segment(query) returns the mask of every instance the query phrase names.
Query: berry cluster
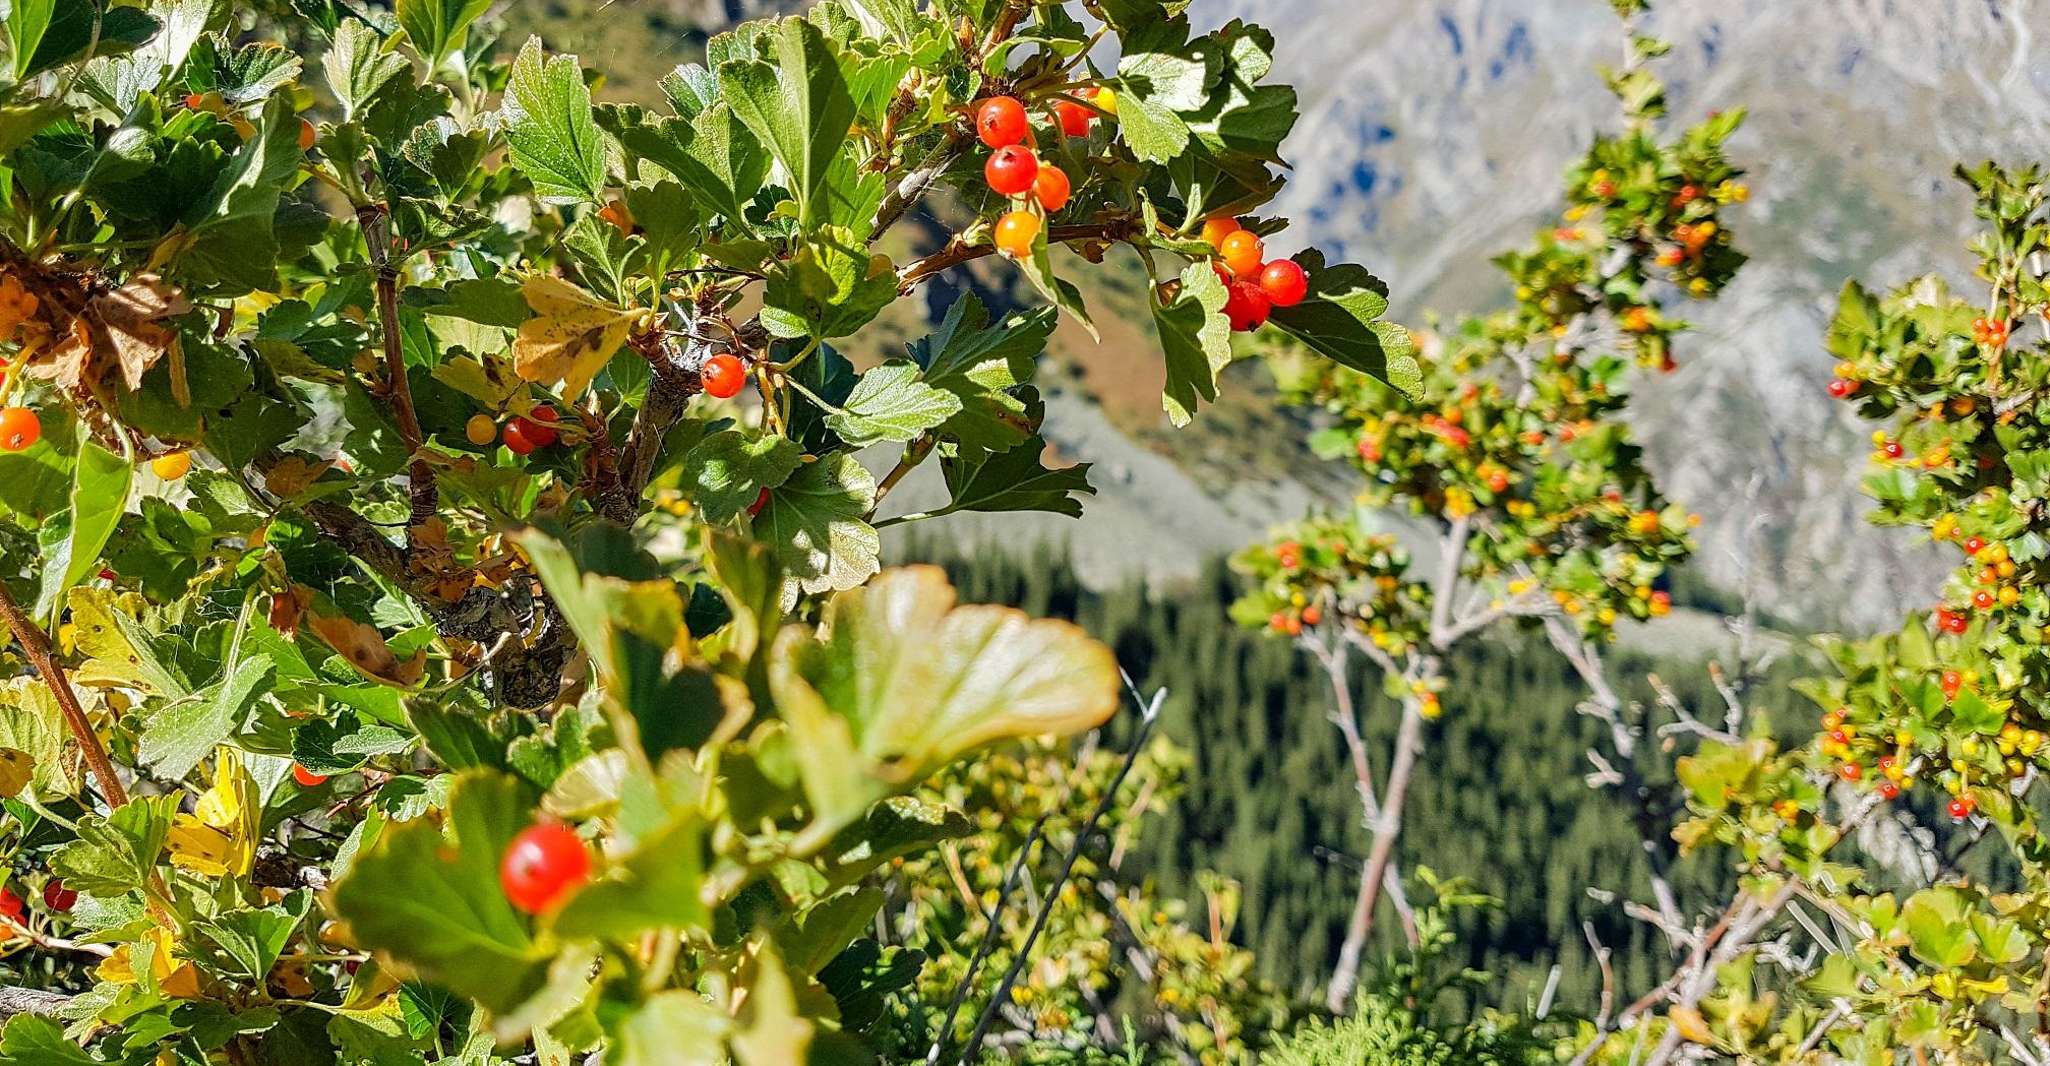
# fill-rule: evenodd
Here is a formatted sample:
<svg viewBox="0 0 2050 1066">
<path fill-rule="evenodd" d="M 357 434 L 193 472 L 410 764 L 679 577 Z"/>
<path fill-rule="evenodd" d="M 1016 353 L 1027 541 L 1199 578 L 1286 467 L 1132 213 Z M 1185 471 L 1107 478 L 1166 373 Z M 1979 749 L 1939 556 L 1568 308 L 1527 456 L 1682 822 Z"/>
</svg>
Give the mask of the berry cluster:
<svg viewBox="0 0 2050 1066">
<path fill-rule="evenodd" d="M 1235 332 L 1251 332 L 1265 324 L 1273 308 L 1289 308 L 1301 303 L 1308 296 L 1309 282 L 1305 269 L 1291 259 L 1266 260 L 1264 241 L 1234 218 L 1220 217 L 1207 220 L 1202 229 L 1202 239 L 1213 248 L 1218 258 L 1212 265 L 1229 291 L 1224 311 Z"/>
<path fill-rule="evenodd" d="M 1980 317 L 1974 319 L 1971 327 L 1974 340 L 1978 345 L 1998 350 L 2005 347 L 2011 332 L 2010 324 L 2004 320 Z"/>
<path fill-rule="evenodd" d="M 1044 225 L 1044 217 L 1060 212 L 1072 198 L 1073 184 L 1063 169 L 1042 159 L 1034 147 L 1034 135 L 1025 105 L 1015 97 L 1006 95 L 984 99 L 975 108 L 975 127 L 980 140 L 994 151 L 985 164 L 984 177 L 991 190 L 1013 201 L 1015 205 L 998 219 L 993 234 L 999 252 L 1015 260 L 1030 258 Z M 1051 116 L 1053 127 L 1067 137 L 1088 137 L 1099 115 L 1115 115 L 1111 90 L 1089 87 L 1078 91 L 1079 96 L 1092 102 L 1094 107 L 1063 98 L 1052 103 Z"/>
</svg>

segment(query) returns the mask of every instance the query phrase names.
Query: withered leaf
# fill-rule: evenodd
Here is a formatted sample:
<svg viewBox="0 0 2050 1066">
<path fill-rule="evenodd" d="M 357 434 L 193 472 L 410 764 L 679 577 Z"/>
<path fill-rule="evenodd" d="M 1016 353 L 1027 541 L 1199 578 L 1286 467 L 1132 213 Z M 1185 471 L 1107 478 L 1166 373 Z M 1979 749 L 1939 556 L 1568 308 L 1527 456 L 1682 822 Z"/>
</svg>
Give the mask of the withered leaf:
<svg viewBox="0 0 2050 1066">
<path fill-rule="evenodd" d="M 540 383 L 562 380 L 562 395 L 571 401 L 579 397 L 606 362 L 625 342 L 641 312 L 622 309 L 605 302 L 566 281 L 546 275 L 537 275 L 527 278 L 521 292 L 536 316 L 521 326 L 513 347 L 514 369 L 523 380 Z"/>
<path fill-rule="evenodd" d="M 412 688 L 420 681 L 425 669 L 426 649 L 422 648 L 410 659 L 403 662 L 397 659 L 376 627 L 344 616 L 325 615 L 316 609 L 308 609 L 303 618 L 305 626 L 347 660 L 360 672 L 375 681 L 397 688 Z"/>
</svg>

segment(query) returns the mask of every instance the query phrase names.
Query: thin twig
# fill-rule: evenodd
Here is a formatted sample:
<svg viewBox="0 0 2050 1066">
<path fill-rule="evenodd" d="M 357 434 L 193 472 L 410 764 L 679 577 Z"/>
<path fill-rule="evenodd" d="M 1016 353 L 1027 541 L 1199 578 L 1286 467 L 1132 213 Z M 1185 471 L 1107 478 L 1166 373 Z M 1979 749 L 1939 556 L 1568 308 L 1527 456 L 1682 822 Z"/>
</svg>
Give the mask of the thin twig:
<svg viewBox="0 0 2050 1066">
<path fill-rule="evenodd" d="M 1083 850 L 1112 805 L 1124 781 L 1143 753 L 1167 693 L 1160 688 L 1145 708 L 1144 715 L 1123 764 L 1086 822 L 1077 833 L 1066 853 L 1060 872 L 1046 890 L 1026 938 L 984 1009 L 959 1062 L 965 1066 L 973 1062 L 998 1012 L 1030 958 L 1032 950 Z"/>
<path fill-rule="evenodd" d="M 127 793 L 62 667 L 57 663 L 47 636 L 40 626 L 25 614 L 6 588 L 4 581 L 0 581 L 0 615 L 57 701 L 69 728 L 110 807 L 126 805 Z"/>
</svg>

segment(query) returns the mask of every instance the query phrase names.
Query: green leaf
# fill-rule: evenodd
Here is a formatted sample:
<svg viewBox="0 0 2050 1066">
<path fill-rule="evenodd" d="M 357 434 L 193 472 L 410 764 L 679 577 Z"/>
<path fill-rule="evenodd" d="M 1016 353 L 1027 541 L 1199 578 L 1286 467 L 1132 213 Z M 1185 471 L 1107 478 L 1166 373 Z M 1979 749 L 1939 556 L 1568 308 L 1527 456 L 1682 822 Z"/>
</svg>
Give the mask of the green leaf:
<svg viewBox="0 0 2050 1066">
<path fill-rule="evenodd" d="M 981 303 L 971 292 L 963 292 L 933 335 L 910 346 L 911 357 L 924 368 L 926 383 L 952 393 L 961 404 L 960 410 L 937 429 L 959 443 L 961 456 L 967 459 L 1016 447 L 1031 436 L 1039 422 L 1029 390 L 1019 388 L 1032 378 L 1036 361 L 1056 325 L 1056 312 L 1050 308 L 1036 308 L 991 328 Z"/>
<path fill-rule="evenodd" d="M 62 597 L 88 575 L 100 569 L 100 556 L 125 512 L 133 469 L 129 462 L 82 436 L 73 475 L 67 536 L 47 559 L 35 611 L 38 617 L 51 617 Z"/>
<path fill-rule="evenodd" d="M 38 792 L 50 796 L 71 795 L 79 784 L 68 771 L 70 736 L 61 710 L 49 688 L 39 679 L 21 675 L 0 683 L 0 747 L 23 753 L 34 760 L 31 780 Z"/>
<path fill-rule="evenodd" d="M 873 476 L 853 457 L 843 452 L 824 456 L 807 465 L 771 493 L 771 499 L 754 521 L 755 534 L 772 547 L 785 572 L 784 602 L 793 603 L 799 592 L 814 593 L 853 588 L 877 572 L 880 566 L 880 537 L 864 518 L 874 505 L 876 486 Z"/>
<path fill-rule="evenodd" d="M 823 229 L 803 242 L 789 258 L 772 267 L 763 295 L 762 322 L 774 336 L 790 339 L 830 339 L 852 335 L 870 323 L 899 296 L 898 280 L 887 257 L 869 254 L 852 231 L 835 227 Z"/>
<path fill-rule="evenodd" d="M 224 680 L 160 710 L 148 719 L 141 735 L 139 757 L 167 780 L 181 780 L 230 736 L 245 719 L 262 686 L 273 672 L 273 662 L 267 655 L 255 654 L 241 660 Z"/>
<path fill-rule="evenodd" d="M 100 1060 L 88 1055 L 64 1033 L 63 1027 L 56 1021 L 41 1016 L 23 1013 L 12 1017 L 0 1032 L 0 1066 L 103 1066 Z"/>
<path fill-rule="evenodd" d="M 1118 708 L 1118 669 L 1110 650 L 1066 622 L 1031 619 L 1019 610 L 992 606 L 956 607 L 956 593 L 938 567 L 918 566 L 888 571 L 827 601 L 821 625 L 823 642 L 792 626 L 781 635 L 770 664 L 770 692 L 791 733 L 793 752 L 817 818 L 830 825 L 850 825 L 875 801 L 918 781 L 965 752 L 1006 738 L 1079 732 L 1102 724 Z"/>
<path fill-rule="evenodd" d="M 869 886 L 843 889 L 814 905 L 792 922 L 777 930 L 776 938 L 780 949 L 795 971 L 808 975 L 816 973 L 869 928 L 885 897 L 881 887 Z"/>
<path fill-rule="evenodd" d="M 558 936 L 571 939 L 604 939 L 631 945 L 644 933 L 656 930 L 686 930 L 704 927 L 710 917 L 700 897 L 703 862 L 703 824 L 695 811 L 682 811 L 663 829 L 643 838 L 632 853 L 614 865 L 606 877 L 581 889 L 556 915 L 552 928 Z"/>
<path fill-rule="evenodd" d="M 769 173 L 770 159 L 762 143 L 726 102 L 719 100 L 692 119 L 693 136 L 676 164 L 675 176 L 711 204 L 730 226 L 742 224 L 747 206 L 761 190 Z"/>
<path fill-rule="evenodd" d="M 575 56 L 545 57 L 539 37 L 530 37 L 512 66 L 501 112 L 513 164 L 532 181 L 541 198 L 552 203 L 600 202 L 605 184 L 606 163 L 603 137 L 593 117 L 591 98 Z"/>
<path fill-rule="evenodd" d="M 1230 321 L 1221 313 L 1227 299 L 1226 287 L 1208 262 L 1196 262 L 1182 272 L 1180 290 L 1174 302 L 1164 307 L 1149 299 L 1165 356 L 1166 381 L 1162 404 L 1176 427 L 1188 425 L 1201 402 L 1214 402 L 1217 396 L 1216 374 L 1231 362 Z"/>
<path fill-rule="evenodd" d="M 399 959 L 421 976 L 477 1001 L 490 1011 L 504 1012 L 524 1001 L 546 981 L 546 957 L 529 936 L 525 922 L 507 900 L 499 882 L 499 862 L 515 836 L 530 824 L 531 800 L 516 779 L 484 770 L 461 774 L 453 787 L 448 806 L 449 839 L 427 818 L 387 827 L 373 847 L 357 856 L 349 872 L 334 890 L 335 908 L 361 944 Z"/>
<path fill-rule="evenodd" d="M 774 63 L 735 59 L 719 67 L 722 89 L 735 114 L 760 138 L 790 178 L 802 225 L 816 219 L 827 174 L 846 141 L 857 110 L 832 43 L 810 21 L 788 17 L 762 33 L 774 46 Z"/>
<path fill-rule="evenodd" d="M 395 0 L 395 14 L 407 37 L 427 60 L 429 71 L 436 69 L 453 50 L 460 47 L 469 25 L 489 9 L 493 0 Z"/>
<path fill-rule="evenodd" d="M 347 715 L 337 720 L 313 720 L 299 727 L 293 734 L 293 760 L 317 774 L 332 775 L 351 772 L 362 767 L 370 757 L 403 753 L 411 747 L 414 738 L 388 725 L 362 723 Z"/>
<path fill-rule="evenodd" d="M 1946 969 L 1960 966 L 1971 960 L 1975 953 L 1975 947 L 1965 920 L 1965 906 L 1956 890 L 1945 887 L 1918 891 L 1902 906 L 1902 918 L 1912 954 L 1929 965 Z"/>
<path fill-rule="evenodd" d="M 725 430 L 705 438 L 685 456 L 684 482 L 695 490 L 691 499 L 707 522 L 722 523 L 739 516 L 756 501 L 762 490 L 781 486 L 802 462 L 801 448 L 789 439 L 772 433 L 754 436 L 739 430 Z"/>
<path fill-rule="evenodd" d="M 1041 465 L 1046 443 L 1036 435 L 1008 451 L 986 455 L 978 459 L 957 458 L 943 461 L 943 471 L 951 498 L 943 513 L 973 512 L 1044 511 L 1079 518 L 1083 507 L 1074 494 L 1095 494 L 1087 479 L 1090 463 L 1054 470 Z"/>
<path fill-rule="evenodd" d="M 151 40 L 158 32 L 157 21 L 134 7 L 107 8 L 103 0 L 13 0 L 6 18 L 13 50 L 12 60 L 16 83 L 84 56 L 89 48 L 98 56 L 112 56 L 127 52 Z M 182 53 L 170 65 L 182 62 Z"/>
<path fill-rule="evenodd" d="M 195 924 L 194 930 L 213 956 L 217 971 L 260 983 L 270 972 L 306 913 L 311 901 L 310 895 L 302 892 L 289 896 L 281 906 L 227 912 L 214 919 Z"/>
<path fill-rule="evenodd" d="M 266 102 L 256 135 L 240 147 L 221 172 L 210 192 L 185 214 L 184 222 L 189 230 L 174 262 L 177 272 L 198 288 L 224 295 L 237 295 L 273 285 L 280 248 L 273 228 L 282 192 L 304 158 L 298 143 L 300 127 L 290 101 L 281 95 Z"/>
<path fill-rule="evenodd" d="M 828 415 L 826 424 L 850 446 L 858 448 L 881 442 L 906 443 L 948 420 L 961 411 L 961 401 L 954 395 L 922 381 L 920 367 L 908 361 L 890 361 L 863 374 L 839 411 Z"/>
<path fill-rule="evenodd" d="M 107 817 L 88 815 L 77 823 L 76 838 L 59 849 L 51 858 L 51 868 L 72 888 L 93 896 L 119 896 L 143 887 L 164 848 L 180 798 L 177 794 L 134 798 Z"/>
<path fill-rule="evenodd" d="M 1377 321 L 1387 310 L 1387 287 L 1362 267 L 1348 263 L 1326 268 L 1321 253 L 1309 251 L 1294 257 L 1310 275 L 1310 297 L 1295 307 L 1274 309 L 1270 320 L 1274 325 L 1334 361 L 1382 381 L 1413 399 L 1421 396 L 1422 378 L 1408 331 L 1395 324 Z"/>
<path fill-rule="evenodd" d="M 725 1039 L 732 1023 L 729 1017 L 693 990 L 673 990 L 655 994 L 619 1021 L 607 1050 L 607 1062 L 617 1061 L 618 1066 L 726 1066 Z"/>
</svg>

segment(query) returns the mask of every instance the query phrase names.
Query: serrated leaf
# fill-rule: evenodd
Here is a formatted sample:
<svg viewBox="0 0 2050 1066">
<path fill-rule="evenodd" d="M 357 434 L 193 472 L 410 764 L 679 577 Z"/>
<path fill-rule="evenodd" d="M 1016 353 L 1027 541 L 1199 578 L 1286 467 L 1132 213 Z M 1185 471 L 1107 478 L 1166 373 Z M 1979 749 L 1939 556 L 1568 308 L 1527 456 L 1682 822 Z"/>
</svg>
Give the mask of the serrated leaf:
<svg viewBox="0 0 2050 1066">
<path fill-rule="evenodd" d="M 608 304 L 570 283 L 548 275 L 537 274 L 527 278 L 522 287 L 524 299 L 537 316 L 522 324 L 513 347 L 514 368 L 523 380 L 542 383 L 563 381 L 561 396 L 573 400 L 579 398 L 594 377 L 626 341 L 640 313 Z"/>
<path fill-rule="evenodd" d="M 79 787 L 70 770 L 69 735 L 61 710 L 49 688 L 39 679 L 22 675 L 0 683 L 0 746 L 31 760 L 33 768 L 29 778 L 39 792 L 49 796 L 71 795 Z M 18 767 L 18 761 L 10 759 L 10 766 Z"/>
<path fill-rule="evenodd" d="M 787 17 L 763 33 L 773 47 L 773 62 L 740 59 L 723 63 L 719 69 L 722 92 L 735 113 L 761 140 L 784 170 L 798 204 L 800 224 L 817 219 L 826 178 L 847 137 L 857 111 L 833 44 L 810 21 Z"/>
<path fill-rule="evenodd" d="M 74 682 L 98 686 L 117 685 L 173 699 L 185 696 L 189 689 L 183 678 L 158 655 L 156 643 L 125 605 L 136 600 L 118 601 L 111 591 L 98 588 L 73 588 L 68 596 L 72 622 L 76 628 L 76 649 L 86 659 L 73 674 Z"/>
<path fill-rule="evenodd" d="M 553 918 L 552 929 L 565 939 L 605 939 L 632 945 L 648 931 L 700 929 L 709 918 L 700 894 L 703 864 L 702 841 L 704 826 L 693 811 L 677 813 L 666 827 L 643 838 L 629 855 L 613 865 L 606 877 L 583 888 Z"/>
<path fill-rule="evenodd" d="M 261 687 L 274 670 L 271 658 L 257 653 L 241 660 L 224 680 L 156 712 L 145 722 L 140 743 L 140 758 L 166 780 L 184 779 L 204 758 L 229 737 L 246 716 Z"/>
<path fill-rule="evenodd" d="M 334 889 L 335 907 L 361 945 L 390 955 L 420 974 L 499 1013 L 525 1001 L 545 981 L 546 959 L 528 933 L 525 920 L 512 908 L 499 882 L 499 862 L 515 836 L 531 824 L 530 801 L 514 778 L 486 771 L 471 771 L 457 778 L 448 803 L 448 837 L 429 819 L 416 819 L 386 828 L 373 847 L 357 856 L 349 872 Z"/>
<path fill-rule="evenodd" d="M 233 296 L 273 285 L 280 248 L 273 227 L 283 189 L 304 158 L 298 143 L 300 124 L 289 100 L 280 95 L 267 101 L 256 133 L 231 156 L 210 192 L 185 214 L 186 234 L 180 239 L 174 269 L 196 288 Z"/>
<path fill-rule="evenodd" d="M 761 321 L 774 336 L 790 339 L 831 339 L 853 335 L 871 322 L 899 296 L 898 280 L 887 256 L 869 254 L 852 231 L 835 227 L 820 230 L 772 268 L 764 288 Z"/>
<path fill-rule="evenodd" d="M 362 767 L 370 757 L 403 753 L 413 746 L 414 737 L 386 725 L 362 723 L 345 714 L 340 720 L 313 720 L 299 727 L 293 734 L 293 760 L 317 774 L 332 775 L 352 772 Z"/>
<path fill-rule="evenodd" d="M 817 818 L 830 825 L 850 825 L 876 801 L 917 781 L 965 752 L 1010 737 L 1073 733 L 1100 725 L 1117 709 L 1118 670 L 1111 651 L 1068 622 L 1032 619 L 1014 608 L 956 605 L 956 593 L 939 567 L 917 566 L 887 571 L 861 587 L 839 593 L 828 602 L 822 618 L 823 641 L 794 626 L 783 631 L 770 664 L 769 681 L 776 706 L 791 730 L 793 752 Z"/>
<path fill-rule="evenodd" d="M 1056 311 L 1039 307 L 991 328 L 982 305 L 971 292 L 961 294 L 935 333 L 910 347 L 911 358 L 925 368 L 925 381 L 954 394 L 962 408 L 939 427 L 939 432 L 957 441 L 963 457 L 972 459 L 983 453 L 1009 450 L 1025 441 L 1037 427 L 1027 392 L 1018 388 L 1031 379 L 1037 359 L 1056 325 Z"/>
<path fill-rule="evenodd" d="M 772 489 L 783 484 L 802 462 L 801 449 L 791 440 L 775 434 L 753 435 L 737 430 L 725 430 L 705 438 L 687 454 L 684 466 L 684 482 L 694 489 L 692 501 L 707 522 L 721 523 L 735 518 L 755 502 L 763 489 Z"/>
<path fill-rule="evenodd" d="M 957 459 L 944 461 L 943 470 L 951 497 L 944 513 L 969 512 L 1041 511 L 1079 517 L 1083 511 L 1076 494 L 1095 494 L 1087 479 L 1090 463 L 1054 470 L 1042 465 L 1046 442 L 1035 435 L 1013 449 L 974 460 Z"/>
<path fill-rule="evenodd" d="M 961 401 L 956 396 L 922 381 L 920 367 L 907 361 L 891 361 L 864 373 L 838 411 L 828 414 L 826 424 L 848 445 L 858 448 L 881 442 L 907 443 L 961 412 Z"/>
<path fill-rule="evenodd" d="M 480 17 L 491 7 L 492 0 L 395 0 L 395 14 L 407 37 L 427 60 L 430 71 L 438 67 L 451 52 L 460 46 L 470 24 Z"/>
<path fill-rule="evenodd" d="M 1176 427 L 1188 425 L 1201 402 L 1214 402 L 1217 396 L 1216 375 L 1231 361 L 1230 322 L 1222 313 L 1227 297 L 1225 285 L 1208 262 L 1193 263 L 1182 272 L 1180 289 L 1174 302 L 1162 308 L 1157 301 L 1149 300 L 1165 355 L 1166 379 L 1162 404 Z"/>
<path fill-rule="evenodd" d="M 593 117 L 591 98 L 575 56 L 546 57 L 539 37 L 530 37 L 512 66 L 501 112 L 512 161 L 532 182 L 543 199 L 553 203 L 599 202 L 605 185 L 605 151 L 602 135 Z"/>
<path fill-rule="evenodd" d="M 1421 395 L 1422 377 L 1407 330 L 1395 324 L 1376 321 L 1387 311 L 1387 287 L 1364 268 L 1350 263 L 1326 268 L 1321 253 L 1309 251 L 1294 258 L 1310 275 L 1310 296 L 1296 307 L 1274 309 L 1270 321 L 1277 327 L 1340 364 L 1381 380 L 1414 399 Z"/>
<path fill-rule="evenodd" d="M 876 486 L 873 476 L 853 457 L 843 452 L 825 456 L 807 465 L 771 493 L 771 499 L 754 521 L 755 534 L 772 547 L 785 573 L 784 603 L 793 603 L 799 592 L 814 593 L 853 588 L 880 569 L 880 537 L 864 518 L 874 505 Z"/>
</svg>

